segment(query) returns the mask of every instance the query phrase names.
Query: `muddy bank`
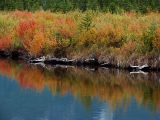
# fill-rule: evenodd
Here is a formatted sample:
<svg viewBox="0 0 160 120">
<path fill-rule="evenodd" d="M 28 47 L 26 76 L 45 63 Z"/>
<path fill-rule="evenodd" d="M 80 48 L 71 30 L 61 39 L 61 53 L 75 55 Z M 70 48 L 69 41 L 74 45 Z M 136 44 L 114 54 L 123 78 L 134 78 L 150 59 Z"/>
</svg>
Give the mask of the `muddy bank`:
<svg viewBox="0 0 160 120">
<path fill-rule="evenodd" d="M 0 51 L 0 58 L 8 58 L 18 60 L 24 60 L 30 63 L 37 64 L 44 63 L 42 64 L 57 65 L 76 66 L 82 67 L 97 68 L 102 67 L 106 68 L 125 69 L 131 71 L 160 71 L 160 56 L 142 56 L 138 58 L 134 57 L 124 61 L 122 60 L 120 60 L 113 56 L 106 56 L 105 59 L 102 59 L 95 56 L 90 56 L 83 58 L 73 58 L 75 57 L 68 59 L 70 58 L 62 57 L 58 58 L 53 56 L 49 56 L 35 57 L 31 56 L 28 54 L 22 51 L 14 51 L 10 52 Z"/>
</svg>

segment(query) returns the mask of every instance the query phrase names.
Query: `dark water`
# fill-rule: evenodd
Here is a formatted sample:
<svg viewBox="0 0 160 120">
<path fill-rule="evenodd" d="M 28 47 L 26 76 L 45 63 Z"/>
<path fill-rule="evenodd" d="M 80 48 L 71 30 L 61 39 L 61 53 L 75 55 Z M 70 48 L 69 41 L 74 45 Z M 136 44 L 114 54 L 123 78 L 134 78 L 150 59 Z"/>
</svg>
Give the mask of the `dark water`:
<svg viewBox="0 0 160 120">
<path fill-rule="evenodd" d="M 47 66 L 43 66 L 44 68 L 37 66 L 29 65 L 19 62 L 19 63 L 11 61 L 4 60 L 0 60 L 0 120 L 160 120 L 160 77 L 159 73 L 150 73 L 132 74 L 126 71 L 110 70 L 99 69 L 97 72 L 80 68 L 63 68 Z"/>
</svg>

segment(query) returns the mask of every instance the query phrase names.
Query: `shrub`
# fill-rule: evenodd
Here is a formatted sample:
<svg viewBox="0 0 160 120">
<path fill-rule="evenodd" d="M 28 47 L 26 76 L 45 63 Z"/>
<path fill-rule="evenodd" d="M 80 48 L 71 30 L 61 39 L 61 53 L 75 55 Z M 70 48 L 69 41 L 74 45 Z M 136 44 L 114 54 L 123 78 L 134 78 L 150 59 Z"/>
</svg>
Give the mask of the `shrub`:
<svg viewBox="0 0 160 120">
<path fill-rule="evenodd" d="M 2 37 L 4 38 L 0 38 L 0 50 L 9 50 L 9 47 L 10 49 L 12 45 L 12 41 L 11 37 Z"/>
<path fill-rule="evenodd" d="M 80 31 L 87 31 L 93 27 L 92 21 L 92 17 L 89 13 L 85 13 L 87 14 L 83 17 L 81 22 L 79 26 Z"/>
<path fill-rule="evenodd" d="M 20 40 L 24 48 L 29 52 L 30 52 L 33 39 L 34 39 L 34 35 L 36 30 L 37 25 L 35 21 L 33 20 L 28 20 L 30 21 L 26 20 L 25 21 L 21 21 L 19 24 L 18 29 L 17 27 L 17 32 Z"/>
<path fill-rule="evenodd" d="M 92 46 L 95 42 L 96 44 L 97 33 L 96 29 L 92 28 L 94 29 L 91 29 L 85 32 L 82 32 L 79 38 L 78 37 L 79 41 L 79 44 L 82 46 L 87 47 Z"/>
<path fill-rule="evenodd" d="M 134 52 L 136 48 L 136 42 L 134 41 L 130 41 L 126 43 L 120 48 L 119 54 L 123 56 L 123 57 L 127 57 L 131 56 Z"/>
<path fill-rule="evenodd" d="M 71 38 L 75 35 L 77 27 L 76 23 L 75 22 L 72 18 L 65 18 L 67 19 L 62 18 L 61 19 L 57 19 L 55 22 L 55 26 L 57 30 L 57 34 L 58 32 L 60 34 L 62 38 L 66 39 L 70 39 Z"/>
<path fill-rule="evenodd" d="M 39 55 L 42 51 L 44 47 L 45 38 L 44 33 L 40 31 L 41 32 L 37 31 L 39 32 L 36 31 L 34 35 L 33 40 L 30 44 L 31 44 L 30 48 L 30 52 L 35 55 Z"/>
<path fill-rule="evenodd" d="M 76 35 L 77 31 L 77 26 L 74 20 L 75 19 L 69 18 L 65 18 L 65 19 L 63 18 L 59 18 L 61 19 L 57 19 L 55 22 L 55 26 L 56 28 L 54 36 L 55 36 L 57 43 L 57 47 L 63 47 L 61 48 L 65 47 L 69 47 L 72 43 L 75 35 Z"/>
<path fill-rule="evenodd" d="M 2 50 L 3 49 L 4 50 L 12 47 L 12 40 L 14 35 L 16 23 L 16 21 L 14 21 L 10 18 L 6 17 L 8 16 L 0 15 L 0 49 Z"/>
<path fill-rule="evenodd" d="M 20 20 L 31 19 L 33 16 L 34 15 L 30 12 L 22 11 L 24 12 L 20 11 L 16 11 L 12 13 L 11 12 L 11 17 L 13 17 L 15 19 Z"/>
<path fill-rule="evenodd" d="M 156 31 L 156 36 L 153 42 L 153 43 L 156 48 L 156 49 L 160 50 L 160 29 L 159 27 Z"/>
<path fill-rule="evenodd" d="M 37 24 L 35 20 L 30 20 L 28 21 L 29 20 L 21 22 L 20 23 L 18 27 L 18 33 L 20 40 L 21 41 L 23 46 L 31 55 L 35 55 L 35 56 L 39 55 L 42 51 L 44 47 L 45 41 L 45 37 L 44 32 L 40 25 Z"/>
<path fill-rule="evenodd" d="M 98 12 L 94 13 L 92 11 L 88 11 L 83 13 L 78 11 L 66 13 L 54 13 L 43 11 L 33 13 L 29 12 L 21 11 L 17 11 L 13 12 L 6 12 L 0 13 L 0 49 L 7 50 L 16 50 L 20 48 L 28 54 L 36 56 L 44 54 L 50 54 L 54 53 L 62 55 L 61 53 L 65 53 L 66 55 L 70 55 L 74 54 L 74 50 L 77 50 L 78 54 L 85 55 L 85 51 L 89 52 L 90 51 L 95 52 L 98 50 L 99 55 L 105 51 L 109 51 L 110 54 L 117 55 L 113 52 L 117 50 L 122 52 L 118 53 L 124 57 L 131 54 L 133 52 L 136 54 L 146 54 L 157 53 L 160 49 L 160 31 L 158 27 L 160 26 L 160 17 L 159 13 L 152 13 L 143 15 L 135 13 L 129 13 L 115 14 Z"/>
<path fill-rule="evenodd" d="M 143 40 L 143 47 L 142 45 L 143 52 L 151 52 L 152 51 L 154 46 L 153 47 L 153 42 L 155 38 L 156 32 L 157 27 L 156 24 L 152 23 L 148 30 L 145 32 L 142 38 Z"/>
</svg>

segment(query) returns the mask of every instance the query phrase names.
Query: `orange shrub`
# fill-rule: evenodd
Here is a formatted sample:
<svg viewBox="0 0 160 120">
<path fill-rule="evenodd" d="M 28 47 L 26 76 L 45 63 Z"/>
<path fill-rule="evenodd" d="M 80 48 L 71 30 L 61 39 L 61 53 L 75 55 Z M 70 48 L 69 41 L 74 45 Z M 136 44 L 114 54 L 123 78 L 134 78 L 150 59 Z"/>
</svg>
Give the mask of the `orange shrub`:
<svg viewBox="0 0 160 120">
<path fill-rule="evenodd" d="M 7 37 L 0 38 L 0 50 L 5 50 L 10 48 L 12 44 L 12 38 L 9 36 Z"/>
<path fill-rule="evenodd" d="M 34 20 L 30 20 L 28 21 L 29 20 L 20 22 L 19 26 L 18 27 L 18 35 L 24 47 L 29 53 L 33 55 L 37 55 L 41 53 L 39 52 L 41 52 L 44 45 L 44 39 L 45 41 L 43 30 L 41 26 L 37 24 Z"/>
<path fill-rule="evenodd" d="M 55 22 L 55 27 L 57 28 L 57 32 L 60 33 L 61 36 L 66 39 L 71 38 L 75 35 L 77 28 L 77 26 L 75 22 L 72 18 L 68 18 L 64 19 L 65 18 L 59 18 L 61 19 L 57 19 Z"/>
<path fill-rule="evenodd" d="M 106 37 L 108 37 L 109 45 L 116 47 L 119 47 L 120 43 L 121 45 L 123 34 L 123 28 L 119 26 L 115 27 L 116 28 L 112 27 L 108 32 L 108 36 Z"/>
<path fill-rule="evenodd" d="M 120 47 L 121 41 L 122 43 L 122 39 L 124 36 L 124 30 L 122 26 L 116 26 L 116 27 L 111 24 L 108 24 L 105 26 L 100 30 L 99 31 L 98 35 L 100 38 L 98 42 L 102 41 L 103 42 L 107 43 L 108 46 L 116 47 Z"/>
<path fill-rule="evenodd" d="M 42 32 L 36 32 L 34 36 L 33 40 L 31 44 L 30 52 L 35 55 L 36 55 L 40 54 L 42 50 L 44 47 L 45 42 L 44 44 L 45 40 L 44 33 Z"/>
<path fill-rule="evenodd" d="M 38 11 L 40 12 L 35 12 L 35 14 L 33 14 L 34 18 L 39 19 L 43 19 L 49 21 L 54 21 L 55 16 L 54 15 L 53 13 L 47 11 L 43 12 L 45 11 Z"/>
<path fill-rule="evenodd" d="M 19 36 L 22 40 L 25 39 L 26 36 L 32 36 L 33 35 L 35 30 L 37 26 L 36 22 L 33 20 L 24 20 L 26 21 L 22 21 L 19 23 L 18 30 L 18 34 Z"/>
<path fill-rule="evenodd" d="M 31 19 L 33 16 L 34 15 L 30 12 L 22 11 L 16 11 L 12 12 L 11 16 L 16 19 L 19 20 Z"/>
<path fill-rule="evenodd" d="M 156 31 L 156 36 L 154 41 L 153 42 L 154 46 L 158 49 L 160 49 L 160 29 L 159 27 Z"/>
<path fill-rule="evenodd" d="M 124 56 L 122 57 L 129 57 L 133 52 L 134 54 L 134 52 L 136 48 L 136 42 L 132 41 L 128 41 L 130 42 L 124 44 L 120 49 L 119 54 L 122 55 Z"/>
<path fill-rule="evenodd" d="M 34 33 L 36 29 L 37 25 L 35 22 L 36 21 L 30 20 L 31 21 L 25 20 L 27 21 L 23 21 L 19 23 L 18 30 L 17 29 L 18 35 L 19 37 L 21 42 L 22 42 L 23 47 L 29 52 L 30 52 L 31 46 L 32 40 L 33 42 Z"/>
</svg>

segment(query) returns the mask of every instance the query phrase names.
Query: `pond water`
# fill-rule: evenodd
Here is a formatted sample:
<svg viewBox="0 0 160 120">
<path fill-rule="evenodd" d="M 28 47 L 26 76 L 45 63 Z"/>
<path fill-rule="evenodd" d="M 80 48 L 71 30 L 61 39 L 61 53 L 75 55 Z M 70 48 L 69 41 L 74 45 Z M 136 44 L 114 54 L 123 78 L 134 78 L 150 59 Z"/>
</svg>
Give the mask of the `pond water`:
<svg viewBox="0 0 160 120">
<path fill-rule="evenodd" d="M 130 73 L 126 71 L 113 70 L 103 69 L 99 69 L 95 71 L 90 69 L 84 68 L 79 68 L 60 66 L 62 67 L 57 66 L 33 65 L 26 64 L 22 62 L 17 62 L 9 60 L 0 60 L 0 120 L 160 120 L 160 73 L 145 73 L 141 72 L 140 74 Z"/>
</svg>

